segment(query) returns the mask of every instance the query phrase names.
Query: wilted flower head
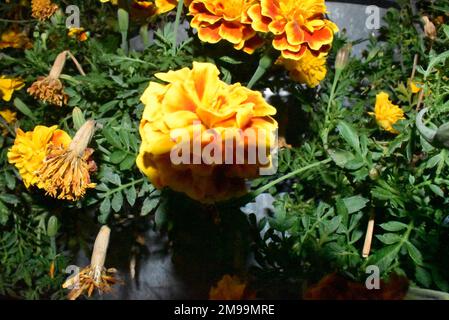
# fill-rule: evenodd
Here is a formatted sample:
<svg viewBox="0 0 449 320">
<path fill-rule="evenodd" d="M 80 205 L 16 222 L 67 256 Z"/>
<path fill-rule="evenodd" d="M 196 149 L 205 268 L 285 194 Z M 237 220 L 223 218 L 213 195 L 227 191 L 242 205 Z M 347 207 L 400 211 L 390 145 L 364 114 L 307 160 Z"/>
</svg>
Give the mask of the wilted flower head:
<svg viewBox="0 0 449 320">
<path fill-rule="evenodd" d="M 52 16 L 58 9 L 58 6 L 55 4 L 50 0 L 31 0 L 32 10 L 32 16 L 37 19 L 42 21 L 46 20 Z"/>
<path fill-rule="evenodd" d="M 11 78 L 4 76 L 0 76 L 0 97 L 5 101 L 10 101 L 12 97 L 12 95 L 15 90 L 19 90 L 23 88 L 25 85 L 23 81 L 19 78 Z"/>
<path fill-rule="evenodd" d="M 193 63 L 193 69 L 186 68 L 155 75 L 168 84 L 151 83 L 140 100 L 146 105 L 139 130 L 143 142 L 136 163 L 141 171 L 147 175 L 157 188 L 169 187 L 176 191 L 185 193 L 192 198 L 204 202 L 215 202 L 246 192 L 244 179 L 258 176 L 258 169 L 263 165 L 258 163 L 250 164 L 246 158 L 239 164 L 225 164 L 224 158 L 235 158 L 234 150 L 228 150 L 222 144 L 228 139 L 246 151 L 252 146 L 264 143 L 267 148 L 273 145 L 273 133 L 277 126 L 276 121 L 270 117 L 276 113 L 275 108 L 266 103 L 260 92 L 252 91 L 238 84 L 228 85 L 219 79 L 219 71 L 215 65 L 208 63 Z M 191 154 L 199 163 L 189 157 L 192 163 L 173 163 L 170 153 L 184 150 L 185 144 L 176 137 L 185 135 L 189 138 L 188 153 L 192 144 L 200 146 L 198 150 L 192 150 Z M 205 163 L 201 158 L 204 150 L 211 146 L 216 147 L 215 160 Z M 262 138 L 246 139 L 245 132 L 258 132 Z"/>
<path fill-rule="evenodd" d="M 48 76 L 46 77 L 39 77 L 27 90 L 28 93 L 35 98 L 54 105 L 61 106 L 67 104 L 68 99 L 68 95 L 64 91 L 64 86 L 59 78 L 63 69 L 66 59 L 67 51 L 63 51 L 58 55 Z"/>
<path fill-rule="evenodd" d="M 255 293 L 248 290 L 246 283 L 242 281 L 236 276 L 224 275 L 220 281 L 218 282 L 216 286 L 211 288 L 209 294 L 209 300 L 246 300 L 255 298 Z"/>
<path fill-rule="evenodd" d="M 216 43 L 222 40 L 226 40 L 233 44 L 237 50 L 242 50 L 250 54 L 263 44 L 263 40 L 257 36 L 256 32 L 251 26 L 251 22 L 245 14 L 254 0 L 193 0 L 189 7 L 189 15 L 193 16 L 191 23 L 192 27 L 198 30 L 198 36 L 203 41 L 211 43 Z"/>
<path fill-rule="evenodd" d="M 295 81 L 306 85 L 311 88 L 318 86 L 321 81 L 325 78 L 327 72 L 326 63 L 326 56 L 314 56 L 312 53 L 308 52 L 299 60 L 286 59 L 282 57 L 278 58 L 277 64 L 283 65 L 289 72 L 290 77 Z"/>
<path fill-rule="evenodd" d="M 49 145 L 58 146 L 68 146 L 71 140 L 70 136 L 62 130 L 58 130 L 56 126 L 49 127 L 43 126 L 36 126 L 33 131 L 24 132 L 19 128 L 16 132 L 16 137 L 13 145 L 7 155 L 9 163 L 14 164 L 18 169 L 24 183 L 27 188 L 38 184 L 38 178 L 36 174 L 37 170 L 42 166 Z"/>
<path fill-rule="evenodd" d="M 252 26 L 254 30 L 267 33 L 268 31 L 274 35 L 273 43 L 273 47 L 277 50 L 281 51 L 283 57 L 288 59 L 299 60 L 307 50 L 316 55 L 322 54 L 328 52 L 333 41 L 334 33 L 338 31 L 338 27 L 332 22 L 325 18 L 326 8 L 324 0 L 261 0 L 252 5 L 248 11 L 248 16 L 252 22 Z"/>
<path fill-rule="evenodd" d="M 116 269 L 112 268 L 107 269 L 104 267 L 110 236 L 110 228 L 106 226 L 102 226 L 96 238 L 92 255 L 90 265 L 84 268 L 77 274 L 67 280 L 61 287 L 71 289 L 68 295 L 69 300 L 76 300 L 79 296 L 85 292 L 86 292 L 89 298 L 95 289 L 101 293 L 107 293 L 112 290 L 111 286 L 118 282 L 115 277 Z"/>
<path fill-rule="evenodd" d="M 55 198 L 75 201 L 85 196 L 86 189 L 93 188 L 97 185 L 91 182 L 90 173 L 96 170 L 96 165 L 91 159 L 93 150 L 87 147 L 94 133 L 95 127 L 95 121 L 89 120 L 80 128 L 71 142 L 68 146 L 60 145 L 50 145 L 47 150 L 45 159 L 37 172 L 39 186 L 45 190 L 47 194 Z"/>
<path fill-rule="evenodd" d="M 437 35 L 436 28 L 432 21 L 426 16 L 423 16 L 422 19 L 424 23 L 424 32 L 427 38 L 428 38 L 433 41 L 436 40 Z"/>
<path fill-rule="evenodd" d="M 389 99 L 389 95 L 384 92 L 380 92 L 376 97 L 376 102 L 374 112 L 370 112 L 369 114 L 375 116 L 377 122 L 381 127 L 390 132 L 396 134 L 399 132 L 393 128 L 393 125 L 400 120 L 405 119 L 404 115 L 404 111 L 398 106 L 393 104 Z"/>
<path fill-rule="evenodd" d="M 0 49 L 10 48 L 21 49 L 30 49 L 33 45 L 31 41 L 28 37 L 24 32 L 19 32 L 15 30 L 12 29 L 7 31 L 3 32 L 0 38 Z"/>
</svg>

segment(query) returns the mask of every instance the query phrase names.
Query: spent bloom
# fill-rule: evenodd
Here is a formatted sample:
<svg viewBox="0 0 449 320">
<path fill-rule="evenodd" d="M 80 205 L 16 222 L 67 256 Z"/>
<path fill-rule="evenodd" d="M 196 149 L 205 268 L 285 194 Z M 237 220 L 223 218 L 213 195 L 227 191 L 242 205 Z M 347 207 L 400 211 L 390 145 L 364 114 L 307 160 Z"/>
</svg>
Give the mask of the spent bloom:
<svg viewBox="0 0 449 320">
<path fill-rule="evenodd" d="M 219 79 L 219 71 L 214 64 L 193 62 L 193 69 L 185 68 L 155 75 L 167 84 L 151 82 L 141 98 L 145 108 L 140 125 L 142 144 L 137 160 L 137 164 L 141 171 L 147 175 L 157 188 L 169 187 L 176 191 L 186 193 L 189 197 L 204 202 L 213 202 L 226 199 L 245 192 L 245 178 L 257 177 L 260 166 L 272 164 L 250 163 L 246 157 L 240 164 L 224 164 L 222 159 L 235 158 L 234 150 L 227 150 L 225 140 L 236 142 L 247 154 L 251 147 L 263 144 L 268 148 L 273 145 L 273 133 L 277 128 L 277 122 L 270 116 L 276 114 L 276 109 L 267 103 L 259 92 L 250 90 L 238 84 L 228 85 Z M 185 154 L 193 155 L 193 163 L 173 163 L 172 151 L 183 153 L 187 144 L 188 149 Z M 196 162 L 211 146 L 214 151 L 213 161 Z M 245 138 L 247 132 L 257 132 L 260 136 L 252 138 Z M 191 145 L 200 147 L 189 154 Z M 185 134 L 189 140 L 186 144 L 185 139 L 177 139 Z"/>
<path fill-rule="evenodd" d="M 70 136 L 64 131 L 57 129 L 57 126 L 48 127 L 39 125 L 35 127 L 33 131 L 24 132 L 19 127 L 16 131 L 16 136 L 14 144 L 7 154 L 8 160 L 9 162 L 17 167 L 24 183 L 27 188 L 34 185 L 37 185 L 39 180 L 36 174 L 37 170 L 41 167 L 46 155 L 47 150 L 50 145 L 59 146 L 67 146 L 71 140 Z"/>
<path fill-rule="evenodd" d="M 55 4 L 50 0 L 33 0 L 31 1 L 32 11 L 32 17 L 42 21 L 46 20 L 52 16 L 58 9 L 58 6 Z"/>
<path fill-rule="evenodd" d="M 326 63 L 326 56 L 314 56 L 312 53 L 308 52 L 299 60 L 286 59 L 282 57 L 278 58 L 277 64 L 283 65 L 289 72 L 290 77 L 295 81 L 306 85 L 311 88 L 318 86 L 321 81 L 325 78 L 327 72 Z"/>
<path fill-rule="evenodd" d="M 48 76 L 44 77 L 42 76 L 37 79 L 27 90 L 28 93 L 35 98 L 54 105 L 61 106 L 67 104 L 68 100 L 68 95 L 64 91 L 64 86 L 59 78 L 61 74 L 66 61 L 67 51 L 62 51 L 56 58 L 52 68 Z"/>
<path fill-rule="evenodd" d="M 375 105 L 374 112 L 370 112 L 369 114 L 374 116 L 379 126 L 380 126 L 387 131 L 396 134 L 399 132 L 393 128 L 393 125 L 399 121 L 405 119 L 404 115 L 404 111 L 398 106 L 393 104 L 390 100 L 388 94 L 384 92 L 380 92 L 376 97 L 376 101 Z"/>
<path fill-rule="evenodd" d="M 22 89 L 25 85 L 23 81 L 19 78 L 11 78 L 4 76 L 0 76 L 0 97 L 5 101 L 10 101 L 12 97 L 14 91 Z"/>
<path fill-rule="evenodd" d="M 252 23 L 253 29 L 260 32 L 270 33 L 274 36 L 272 44 L 275 49 L 280 51 L 283 57 L 289 59 L 298 60 L 304 55 L 306 51 L 310 51 L 315 55 L 324 54 L 328 52 L 333 41 L 334 33 L 338 31 L 338 27 L 332 22 L 326 19 L 325 20 L 326 8 L 324 0 L 263 0 L 254 2 L 247 13 Z"/>
<path fill-rule="evenodd" d="M 24 32 L 19 32 L 15 30 L 11 29 L 2 33 L 0 37 L 0 49 L 10 48 L 21 49 L 30 49 L 33 45 L 31 41 L 28 37 Z"/>
<path fill-rule="evenodd" d="M 93 136 L 96 124 L 94 120 L 89 120 L 80 128 L 69 145 L 49 145 L 44 161 L 36 173 L 38 178 L 39 186 L 46 191 L 47 194 L 55 198 L 75 201 L 85 196 L 86 189 L 93 188 L 97 185 L 91 182 L 90 173 L 96 170 L 96 164 L 90 159 L 94 149 L 87 148 Z"/>
<path fill-rule="evenodd" d="M 242 50 L 250 54 L 263 44 L 263 40 L 258 36 L 256 32 L 251 26 L 251 22 L 246 14 L 246 12 L 254 1 L 250 0 L 193 0 L 189 6 L 189 15 L 194 17 L 191 21 L 191 26 L 198 30 L 198 35 L 201 41 L 212 43 L 217 43 L 221 40 L 225 40 L 233 44 L 237 50 Z"/>
<path fill-rule="evenodd" d="M 115 276 L 117 270 L 113 268 L 106 269 L 104 266 L 111 232 L 110 228 L 106 226 L 102 226 L 96 238 L 91 258 L 91 262 L 90 265 L 84 268 L 78 273 L 68 279 L 62 286 L 63 288 L 70 289 L 68 296 L 69 300 L 76 300 L 81 294 L 86 293 L 89 298 L 93 294 L 94 290 L 98 290 L 100 294 L 109 292 L 112 290 L 111 286 L 118 282 Z"/>
<path fill-rule="evenodd" d="M 242 281 L 236 276 L 224 275 L 217 284 L 217 285 L 211 288 L 209 294 L 209 300 L 246 300 L 255 298 L 255 293 L 248 290 L 246 283 Z"/>
</svg>

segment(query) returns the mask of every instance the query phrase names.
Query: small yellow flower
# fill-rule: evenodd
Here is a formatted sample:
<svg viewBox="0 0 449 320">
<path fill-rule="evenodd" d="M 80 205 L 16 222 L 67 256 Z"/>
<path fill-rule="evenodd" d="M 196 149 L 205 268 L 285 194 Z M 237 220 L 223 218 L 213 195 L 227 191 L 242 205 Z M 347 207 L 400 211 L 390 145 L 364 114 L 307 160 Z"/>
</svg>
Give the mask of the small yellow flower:
<svg viewBox="0 0 449 320">
<path fill-rule="evenodd" d="M 96 167 L 95 163 L 90 159 L 93 152 L 93 150 L 87 147 L 93 135 L 95 128 L 95 121 L 89 120 L 80 128 L 74 138 L 69 145 L 58 145 L 50 144 L 47 149 L 45 158 L 42 164 L 36 172 L 38 179 L 38 186 L 46 191 L 47 194 L 55 198 L 75 201 L 85 196 L 86 189 L 93 188 L 97 185 L 91 182 L 90 176 L 90 172 L 95 171 Z"/>
<path fill-rule="evenodd" d="M 157 9 L 157 14 L 162 14 L 168 12 L 172 10 L 177 7 L 178 0 L 155 0 L 155 2 Z M 183 2 L 187 5 L 191 2 L 186 0 L 186 1 Z"/>
<path fill-rule="evenodd" d="M 47 20 L 49 18 L 57 11 L 59 7 L 50 0 L 33 0 L 31 1 L 32 5 L 32 17 L 33 17 L 41 21 Z"/>
<path fill-rule="evenodd" d="M 377 122 L 379 126 L 390 132 L 395 134 L 400 133 L 392 127 L 397 121 L 405 119 L 404 115 L 404 111 L 398 106 L 393 104 L 389 99 L 389 95 L 384 92 L 380 92 L 376 97 L 376 102 L 374 112 L 370 112 L 369 114 L 375 116 Z"/>
<path fill-rule="evenodd" d="M 209 294 L 209 300 L 238 300 L 255 299 L 255 293 L 247 290 L 247 283 L 243 282 L 236 276 L 224 275 L 220 281 L 218 282 L 216 286 L 211 288 Z"/>
<path fill-rule="evenodd" d="M 320 56 L 316 56 L 311 53 L 307 51 L 300 60 L 284 59 L 286 58 L 281 57 L 278 59 L 277 64 L 283 65 L 289 72 L 290 77 L 295 81 L 306 85 L 311 88 L 318 86 L 321 81 L 325 78 L 327 72 L 326 63 L 326 55 Z"/>
<path fill-rule="evenodd" d="M 0 94 L 3 100 L 6 101 L 10 101 L 13 93 L 15 90 L 19 90 L 23 88 L 25 85 L 23 81 L 19 78 L 9 78 L 5 76 L 0 76 Z"/>
<path fill-rule="evenodd" d="M 89 33 L 83 28 L 78 28 L 72 27 L 74 28 L 70 28 L 68 32 L 68 36 L 82 42 L 86 41 L 89 37 Z"/>
<path fill-rule="evenodd" d="M 10 30 L 3 32 L 0 38 L 0 49 L 10 48 L 21 49 L 29 49 L 33 46 L 31 41 L 24 32 L 18 32 L 14 30 Z"/>
<path fill-rule="evenodd" d="M 16 132 L 16 136 L 13 147 L 9 151 L 7 155 L 9 163 L 13 164 L 17 167 L 25 185 L 27 188 L 38 183 L 38 179 L 36 172 L 42 165 L 44 159 L 49 145 L 67 145 L 70 143 L 71 139 L 68 134 L 61 130 L 57 130 L 57 126 L 48 127 L 44 126 L 36 126 L 33 131 L 25 132 L 19 128 Z"/>
<path fill-rule="evenodd" d="M 7 109 L 3 110 L 0 110 L 0 116 L 5 120 L 7 124 L 13 124 L 16 120 L 16 112 L 12 112 L 11 110 Z M 5 128 L 3 128 L 3 135 L 6 135 L 8 132 L 9 131 Z M 0 125 L 1 127 L 1 123 Z"/>
<path fill-rule="evenodd" d="M 117 5 L 118 4 L 118 0 L 100 0 L 100 2 L 105 3 L 110 2 L 114 5 Z"/>
<path fill-rule="evenodd" d="M 409 87 L 412 93 L 415 94 L 420 92 L 422 88 L 421 85 L 423 84 L 412 81 L 410 81 L 409 83 Z"/>
</svg>

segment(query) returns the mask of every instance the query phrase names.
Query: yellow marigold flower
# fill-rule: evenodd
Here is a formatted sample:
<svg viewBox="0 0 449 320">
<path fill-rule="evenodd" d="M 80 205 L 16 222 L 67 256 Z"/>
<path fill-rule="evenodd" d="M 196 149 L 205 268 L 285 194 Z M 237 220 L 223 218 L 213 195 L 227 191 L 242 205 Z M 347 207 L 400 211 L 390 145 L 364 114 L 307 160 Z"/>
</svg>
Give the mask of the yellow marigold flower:
<svg viewBox="0 0 449 320">
<path fill-rule="evenodd" d="M 243 282 L 236 276 L 224 275 L 220 281 L 218 282 L 216 286 L 211 288 L 209 294 L 209 300 L 240 300 L 255 299 L 255 293 L 247 290 L 247 283 Z"/>
<path fill-rule="evenodd" d="M 25 85 L 23 81 L 19 78 L 9 78 L 5 76 L 0 76 L 0 94 L 3 100 L 6 101 L 10 101 L 13 93 L 15 90 L 19 90 L 23 88 Z"/>
<path fill-rule="evenodd" d="M 376 97 L 376 102 L 374 112 L 370 112 L 369 114 L 375 116 L 377 122 L 381 127 L 390 132 L 395 134 L 400 133 L 393 128 L 393 126 L 397 121 L 405 119 L 404 115 L 404 111 L 398 106 L 393 104 L 389 99 L 389 95 L 384 92 L 380 92 Z"/>
<path fill-rule="evenodd" d="M 219 79 L 219 71 L 214 64 L 193 62 L 193 69 L 185 68 L 180 70 L 157 74 L 156 77 L 168 83 L 162 84 L 151 82 L 141 98 L 145 108 L 140 125 L 140 134 L 142 138 L 142 144 L 137 160 L 137 164 L 141 171 L 147 175 L 157 188 L 169 187 L 176 191 L 186 193 L 189 197 L 204 202 L 213 202 L 229 198 L 245 192 L 245 178 L 257 177 L 261 163 L 250 164 L 246 158 L 239 165 L 227 164 L 222 160 L 236 157 L 233 150 L 228 150 L 222 145 L 226 141 L 238 141 L 238 145 L 245 151 L 264 142 L 267 147 L 272 146 L 272 135 L 277 126 L 276 121 L 269 116 L 276 114 L 276 109 L 265 102 L 260 92 L 252 91 L 238 84 L 228 85 Z M 198 143 L 199 149 L 193 150 L 193 164 L 185 163 L 175 164 L 171 159 L 171 151 L 182 151 L 185 143 L 172 135 L 187 134 L 194 146 Z M 218 148 L 216 156 L 218 160 L 207 163 L 200 161 L 204 150 L 210 146 Z M 244 135 L 252 131 L 257 132 L 261 137 L 246 139 Z"/>
<path fill-rule="evenodd" d="M 258 36 L 255 30 L 251 26 L 251 22 L 245 14 L 254 0 L 193 0 L 189 7 L 189 15 L 193 16 L 191 22 L 191 26 L 198 30 L 198 35 L 201 41 L 212 43 L 216 43 L 223 39 L 232 43 L 237 50 L 242 50 L 250 54 L 263 44 L 263 40 Z"/>
<path fill-rule="evenodd" d="M 67 146 L 71 140 L 68 134 L 61 130 L 57 130 L 57 126 L 48 127 L 44 126 L 36 126 L 33 131 L 25 132 L 20 129 L 17 129 L 14 144 L 7 154 L 9 163 L 13 164 L 17 167 L 25 185 L 27 188 L 38 183 L 38 179 L 36 172 L 41 166 L 44 160 L 49 145 L 62 145 Z"/>
<path fill-rule="evenodd" d="M 82 42 L 86 41 L 89 37 L 89 33 L 83 28 L 76 28 L 74 27 L 69 29 L 68 34 L 69 37 L 74 38 L 81 42 Z"/>
<path fill-rule="evenodd" d="M 326 56 L 314 56 L 312 53 L 308 52 L 299 60 L 286 59 L 282 57 L 278 58 L 277 64 L 283 65 L 289 72 L 290 77 L 295 81 L 306 85 L 311 88 L 316 87 L 325 77 L 327 72 L 326 63 Z"/>
<path fill-rule="evenodd" d="M 33 17 L 41 21 L 47 20 L 49 18 L 58 10 L 58 6 L 55 4 L 50 0 L 33 0 L 31 1 L 32 7 L 32 17 Z"/>
<path fill-rule="evenodd" d="M 39 187 L 45 190 L 47 194 L 55 198 L 75 201 L 85 196 L 86 189 L 93 188 L 97 185 L 91 182 L 90 172 L 97 170 L 94 162 L 90 160 L 93 150 L 87 147 L 93 135 L 95 128 L 95 121 L 89 120 L 80 128 L 74 138 L 69 145 L 58 145 L 50 144 L 47 150 L 45 159 L 36 174 L 38 178 Z"/>
<path fill-rule="evenodd" d="M 5 120 L 7 124 L 12 124 L 16 122 L 16 112 L 12 112 L 11 110 L 7 109 L 3 110 L 0 110 L 0 116 Z M 3 135 L 6 135 L 8 132 L 9 131 L 5 128 L 3 128 Z"/>
<path fill-rule="evenodd" d="M 115 276 L 117 270 L 113 268 L 106 269 L 104 265 L 110 237 L 110 228 L 106 226 L 102 226 L 96 238 L 92 255 L 90 265 L 84 268 L 78 273 L 68 279 L 62 286 L 64 288 L 71 289 L 68 295 L 69 300 L 76 300 L 79 296 L 85 292 L 86 292 L 89 298 L 95 289 L 99 291 L 100 294 L 109 292 L 112 290 L 111 286 L 118 282 Z"/>
<path fill-rule="evenodd" d="M 31 41 L 28 37 L 24 32 L 19 32 L 15 30 L 9 30 L 4 32 L 3 32 L 0 38 L 0 49 L 10 48 L 21 49 L 30 49 L 33 45 Z"/>
<path fill-rule="evenodd" d="M 178 0 L 155 0 L 155 4 L 157 8 L 157 14 L 162 14 L 168 12 L 172 10 L 177 7 Z M 190 1 L 186 0 L 184 2 L 185 5 L 188 5 Z"/>
<path fill-rule="evenodd" d="M 325 20 L 326 8 L 324 0 L 262 0 L 252 5 L 248 12 L 254 30 L 262 32 L 270 32 L 274 34 L 273 47 L 281 52 L 284 58 L 299 60 L 307 50 L 311 51 L 316 55 L 328 52 L 333 41 L 333 34 L 338 31 L 338 27 L 332 22 L 326 19 Z"/>
</svg>

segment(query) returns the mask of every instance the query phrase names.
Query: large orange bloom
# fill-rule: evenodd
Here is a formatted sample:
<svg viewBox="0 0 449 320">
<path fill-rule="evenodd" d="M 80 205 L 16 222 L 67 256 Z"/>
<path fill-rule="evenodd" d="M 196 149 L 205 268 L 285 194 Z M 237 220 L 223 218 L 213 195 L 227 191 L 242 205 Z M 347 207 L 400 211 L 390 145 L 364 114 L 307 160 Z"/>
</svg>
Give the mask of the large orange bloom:
<svg viewBox="0 0 449 320">
<path fill-rule="evenodd" d="M 162 84 L 151 82 L 141 99 L 145 107 L 140 126 L 142 144 L 137 160 L 137 164 L 141 171 L 147 175 L 157 188 L 168 187 L 176 191 L 185 193 L 192 198 L 204 202 L 215 202 L 245 193 L 245 178 L 252 178 L 258 176 L 260 167 L 268 167 L 272 164 L 250 161 L 248 150 L 256 146 L 262 146 L 268 149 L 273 145 L 273 132 L 277 127 L 277 122 L 270 116 L 276 113 L 275 108 L 266 103 L 260 92 L 252 91 L 238 84 L 228 85 L 219 79 L 219 71 L 215 65 L 208 63 L 194 63 L 192 69 L 185 68 L 180 70 L 157 74 L 158 78 L 169 84 Z M 173 151 L 177 155 L 181 153 L 188 155 L 187 161 L 176 163 L 173 159 Z M 205 159 L 204 150 L 214 147 L 213 157 Z M 238 161 L 234 150 L 243 150 L 243 161 Z M 232 141 L 230 149 L 226 142 Z M 253 137 L 250 132 L 258 132 Z M 226 160 L 231 158 L 231 164 Z"/>
<path fill-rule="evenodd" d="M 299 60 L 308 49 L 316 55 L 327 52 L 332 44 L 334 33 L 338 31 L 338 27 L 332 22 L 325 18 L 326 8 L 324 0 L 261 0 L 260 3 L 253 4 L 248 11 L 248 15 L 252 22 L 253 29 L 260 32 L 270 32 L 274 34 L 273 47 L 282 52 L 282 56 L 288 59 Z"/>
<path fill-rule="evenodd" d="M 193 0 L 189 7 L 189 15 L 193 16 L 191 23 L 192 27 L 197 29 L 199 38 L 205 42 L 216 43 L 223 39 L 232 43 L 237 50 L 242 50 L 250 54 L 263 44 L 263 40 L 258 36 L 255 30 L 251 26 L 251 22 L 247 17 L 246 12 L 254 2 L 254 0 Z"/>
</svg>

